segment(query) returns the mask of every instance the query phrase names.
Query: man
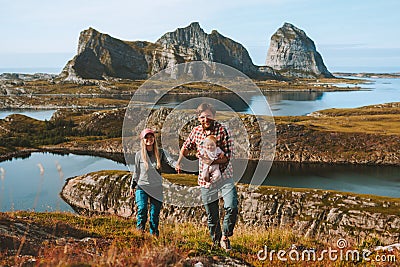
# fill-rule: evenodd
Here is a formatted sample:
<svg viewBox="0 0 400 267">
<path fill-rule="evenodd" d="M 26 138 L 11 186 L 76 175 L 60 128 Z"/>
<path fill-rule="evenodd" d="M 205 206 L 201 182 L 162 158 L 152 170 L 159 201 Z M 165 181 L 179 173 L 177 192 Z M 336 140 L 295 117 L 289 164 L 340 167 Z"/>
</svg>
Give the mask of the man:
<svg viewBox="0 0 400 267">
<path fill-rule="evenodd" d="M 201 188 L 201 196 L 207 215 L 208 228 L 213 242 L 213 246 L 220 246 L 227 251 L 231 250 L 229 237 L 233 235 L 233 231 L 237 220 L 238 210 L 238 203 L 236 187 L 234 186 L 232 164 L 230 161 L 233 155 L 233 140 L 227 128 L 215 120 L 215 116 L 216 112 L 213 106 L 204 102 L 197 109 L 197 114 L 200 125 L 193 128 L 187 139 L 182 146 L 178 160 L 176 165 L 176 169 L 179 173 L 181 169 L 180 164 L 183 157 L 188 155 L 189 150 L 198 150 L 203 149 L 203 141 L 210 135 L 214 135 L 217 140 L 217 145 L 223 152 L 223 156 L 213 161 L 205 162 L 202 160 L 199 161 L 199 170 L 198 183 Z M 222 175 L 216 180 L 212 180 L 212 184 L 208 188 L 208 182 L 203 179 L 202 171 L 204 162 L 209 165 L 214 164 L 219 164 Z M 224 206 L 225 214 L 223 222 L 223 231 L 221 231 L 219 212 L 219 204 L 218 193 L 221 193 L 224 201 Z"/>
</svg>

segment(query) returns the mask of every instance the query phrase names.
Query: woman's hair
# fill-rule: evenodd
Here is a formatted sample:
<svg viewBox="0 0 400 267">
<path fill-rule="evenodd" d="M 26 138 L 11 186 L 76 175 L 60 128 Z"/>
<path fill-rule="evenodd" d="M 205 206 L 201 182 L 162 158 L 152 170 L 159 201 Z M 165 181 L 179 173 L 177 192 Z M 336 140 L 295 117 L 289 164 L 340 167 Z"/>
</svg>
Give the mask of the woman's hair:
<svg viewBox="0 0 400 267">
<path fill-rule="evenodd" d="M 153 134 L 154 136 L 153 151 L 155 155 L 157 164 L 156 168 L 158 169 L 156 170 L 161 170 L 161 162 L 160 155 L 158 147 L 158 144 L 154 134 Z M 144 162 L 146 170 L 148 170 L 149 166 L 148 165 L 148 155 L 145 143 L 143 137 L 141 140 L 141 156 Z"/>
</svg>

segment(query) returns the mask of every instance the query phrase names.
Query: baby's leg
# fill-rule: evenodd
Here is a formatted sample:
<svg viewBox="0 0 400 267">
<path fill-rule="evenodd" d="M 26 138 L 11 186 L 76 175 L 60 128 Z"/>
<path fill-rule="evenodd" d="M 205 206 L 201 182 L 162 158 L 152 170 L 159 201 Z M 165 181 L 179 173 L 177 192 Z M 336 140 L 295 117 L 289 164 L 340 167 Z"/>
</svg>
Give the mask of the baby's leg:
<svg viewBox="0 0 400 267">
<path fill-rule="evenodd" d="M 219 165 L 218 164 L 214 164 L 210 166 L 210 175 L 212 180 L 214 181 L 220 178 L 221 177 L 221 173 L 219 167 Z"/>
</svg>

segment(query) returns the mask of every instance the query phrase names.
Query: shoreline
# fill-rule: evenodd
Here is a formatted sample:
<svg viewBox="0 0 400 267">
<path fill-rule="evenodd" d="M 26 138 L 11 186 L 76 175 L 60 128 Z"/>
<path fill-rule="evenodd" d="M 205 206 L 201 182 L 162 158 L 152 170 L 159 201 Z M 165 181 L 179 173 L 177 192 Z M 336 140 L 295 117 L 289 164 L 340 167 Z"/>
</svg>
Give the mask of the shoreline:
<svg viewBox="0 0 400 267">
<path fill-rule="evenodd" d="M 49 153 L 59 155 L 66 155 L 71 154 L 87 156 L 94 156 L 103 158 L 107 159 L 126 165 L 124 154 L 120 152 L 114 153 L 98 150 L 86 150 L 82 148 L 70 148 L 54 147 L 48 146 L 50 147 L 36 148 L 29 148 L 11 152 L 0 154 L 0 163 L 6 161 L 10 161 L 14 159 L 30 157 L 32 153 Z M 311 165 L 334 166 L 357 166 L 364 167 L 362 166 L 379 167 L 400 167 L 400 162 L 394 163 L 382 163 L 362 162 L 364 163 L 356 162 L 350 162 L 340 161 L 336 162 L 328 161 L 308 161 L 286 160 L 279 159 L 277 160 L 273 160 L 273 164 L 286 164 Z M 258 160 L 252 159 L 236 158 L 236 160 L 245 160 L 249 162 L 249 164 L 253 163 L 257 163 Z"/>
<path fill-rule="evenodd" d="M 400 166 L 400 129 L 398 123 L 398 115 L 400 111 L 400 102 L 349 109 L 335 109 L 325 110 L 305 116 L 275 116 L 273 128 L 276 134 L 276 143 L 273 149 L 271 156 L 258 158 L 260 148 L 255 145 L 250 147 L 249 154 L 239 150 L 235 157 L 253 160 L 272 160 L 283 162 L 335 164 L 339 163 L 357 165 L 381 165 Z M 76 110 L 58 110 L 52 121 L 47 122 L 20 115 L 12 115 L 0 121 L 0 126 L 3 132 L 0 137 L 3 143 L 0 149 L 0 157 L 1 161 L 28 154 L 32 152 L 48 152 L 71 153 L 100 156 L 124 163 L 121 131 L 126 109 L 116 109 L 92 110 L 88 111 Z M 252 144 L 257 144 L 262 136 L 269 134 L 260 131 L 252 115 L 241 114 L 240 119 L 251 138 L 247 141 Z M 148 126 L 160 131 L 164 120 L 173 109 L 163 108 L 155 109 Z M 247 142 L 237 128 L 233 133 L 236 137 L 238 144 L 243 144 Z M 52 136 L 58 136 L 60 141 L 54 143 L 42 135 L 43 131 L 47 131 Z M 180 134 L 184 136 L 190 133 L 185 130 Z M 186 124 L 186 119 L 182 116 L 182 122 L 176 122 Z M 68 126 L 68 134 L 64 133 L 66 125 Z M 385 125 L 384 132 L 381 125 Z M 267 116 L 267 122 L 271 119 Z M 103 129 L 100 133 L 97 129 Z M 224 113 L 220 116 L 229 115 Z M 140 129 L 131 129 L 135 131 Z"/>
<path fill-rule="evenodd" d="M 376 79 L 383 78 L 400 78 L 400 72 L 391 72 L 393 73 L 387 72 L 380 73 L 370 72 L 334 72 L 332 73 L 336 76 L 350 77 L 365 78 L 378 78 Z"/>
</svg>

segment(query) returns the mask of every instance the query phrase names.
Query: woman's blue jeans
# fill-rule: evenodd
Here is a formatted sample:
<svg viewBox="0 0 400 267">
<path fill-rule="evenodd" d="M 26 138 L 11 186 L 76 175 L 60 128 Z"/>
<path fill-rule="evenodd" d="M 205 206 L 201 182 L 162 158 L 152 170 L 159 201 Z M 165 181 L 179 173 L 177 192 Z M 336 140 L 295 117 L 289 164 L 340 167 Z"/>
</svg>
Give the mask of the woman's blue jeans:
<svg viewBox="0 0 400 267">
<path fill-rule="evenodd" d="M 238 212 L 238 204 L 237 191 L 232 179 L 228 179 L 224 184 L 219 186 L 208 188 L 201 187 L 201 191 L 202 199 L 207 215 L 207 221 L 210 235 L 214 243 L 219 242 L 222 236 L 223 235 L 227 237 L 232 236 L 235 225 L 237 220 Z M 225 214 L 223 222 L 223 231 L 221 232 L 220 218 L 219 213 L 219 200 L 218 193 L 221 194 L 224 201 L 224 206 Z"/>
<path fill-rule="evenodd" d="M 148 216 L 148 201 L 150 201 L 150 234 L 158 236 L 159 234 L 158 225 L 159 227 L 159 219 L 160 211 L 162 206 L 162 202 L 148 195 L 144 190 L 139 187 L 137 187 L 135 195 L 135 199 L 137 207 L 137 229 L 144 231 L 145 229 Z"/>
</svg>

